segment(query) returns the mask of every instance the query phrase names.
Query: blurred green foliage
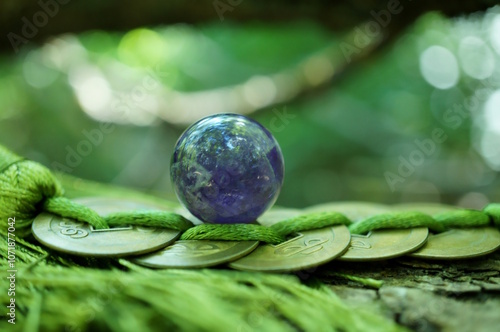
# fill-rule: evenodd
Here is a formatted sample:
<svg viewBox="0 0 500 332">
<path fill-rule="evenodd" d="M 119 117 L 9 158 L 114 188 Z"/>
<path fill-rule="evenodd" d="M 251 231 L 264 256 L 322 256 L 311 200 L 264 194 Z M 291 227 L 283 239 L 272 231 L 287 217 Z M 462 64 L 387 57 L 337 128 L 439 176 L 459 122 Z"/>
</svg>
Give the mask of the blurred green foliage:
<svg viewBox="0 0 500 332">
<path fill-rule="evenodd" d="M 286 164 L 285 184 L 277 204 L 286 206 L 301 207 L 334 200 L 360 200 L 389 203 L 413 201 L 435 201 L 480 208 L 486 201 L 499 201 L 498 178 L 500 148 L 492 148 L 500 134 L 484 122 L 496 121 L 491 109 L 500 108 L 492 97 L 500 87 L 500 49 L 496 48 L 500 31 L 500 13 L 495 7 L 487 13 L 458 19 L 448 19 L 432 13 L 421 18 L 394 43 L 335 77 L 334 81 L 288 101 L 264 107 L 250 114 L 273 132 L 282 147 Z M 183 122 L 183 114 L 169 114 L 170 96 L 194 97 L 191 93 L 203 91 L 240 91 L 242 83 L 253 77 L 261 78 L 280 72 L 288 72 L 313 56 L 332 48 L 337 49 L 347 33 L 332 33 L 314 22 L 272 23 L 233 23 L 225 21 L 196 26 L 180 25 L 137 29 L 123 33 L 100 31 L 90 31 L 75 35 L 57 36 L 40 47 L 30 44 L 15 56 L 0 55 L 0 141 L 17 152 L 51 167 L 84 178 L 124 185 L 173 197 L 169 176 L 169 161 L 176 139 L 189 123 Z M 402 158 L 407 160 L 418 147 L 415 142 L 431 138 L 434 128 L 443 128 L 447 138 L 405 177 L 398 173 Z M 440 46 L 450 51 L 456 61 L 458 80 L 446 88 L 437 88 L 433 79 L 442 80 L 452 74 L 436 59 L 437 67 L 425 62 L 422 54 L 432 46 Z M 444 119 L 445 112 L 464 102 L 481 90 L 486 97 L 469 109 L 458 127 L 453 129 Z M 484 41 L 483 52 L 463 51 L 463 40 L 471 36 Z M 225 105 L 231 101 L 215 98 L 198 101 L 199 108 L 214 100 Z M 387 182 L 387 171 L 404 179 L 392 185 Z M 100 130 L 100 121 L 115 123 L 108 134 Z M 426 66 L 434 71 L 444 68 L 438 76 L 425 77 Z M 345 59 L 334 59 L 331 66 L 340 67 Z M 473 66 L 493 62 L 493 68 Z M 471 70 L 483 71 L 480 76 L 471 74 Z"/>
</svg>

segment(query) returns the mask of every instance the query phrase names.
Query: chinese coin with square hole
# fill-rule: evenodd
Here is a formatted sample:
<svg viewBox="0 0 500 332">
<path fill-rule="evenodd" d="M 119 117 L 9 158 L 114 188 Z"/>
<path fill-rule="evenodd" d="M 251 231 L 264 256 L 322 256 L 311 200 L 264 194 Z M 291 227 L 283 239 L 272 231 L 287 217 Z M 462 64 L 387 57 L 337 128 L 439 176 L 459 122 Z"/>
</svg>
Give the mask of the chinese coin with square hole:
<svg viewBox="0 0 500 332">
<path fill-rule="evenodd" d="M 180 235 L 179 231 L 174 230 L 134 226 L 123 226 L 100 230 L 94 229 L 91 225 L 66 218 L 47 213 L 42 213 L 35 218 L 32 225 L 32 232 L 35 238 L 41 243 L 52 249 L 70 254 L 84 256 L 95 256 L 118 257 L 148 253 L 162 248 L 174 242 Z M 150 204 L 128 200 L 107 198 L 86 198 L 74 200 L 91 208 L 101 215 L 117 212 L 136 210 L 158 210 L 162 207 Z"/>
<path fill-rule="evenodd" d="M 328 262 L 339 256 L 346 250 L 350 240 L 350 234 L 346 226 L 340 225 L 326 228 L 300 232 L 290 239 L 280 244 L 276 245 L 266 244 L 258 246 L 252 253 L 240 259 L 229 264 L 230 267 L 238 270 L 276 272 L 287 272 L 303 270 L 313 268 Z M 275 223 L 304 213 L 297 210 L 276 209 L 266 212 L 258 221 L 265 226 L 269 226 Z"/>
<path fill-rule="evenodd" d="M 375 230 L 365 235 L 352 234 L 350 244 L 348 250 L 337 260 L 346 261 L 373 261 L 390 259 L 401 256 L 419 249 L 426 242 L 428 234 L 428 229 L 424 227 L 409 229 L 385 229 Z M 376 215 L 391 212 L 390 207 L 378 204 L 362 202 L 339 202 L 335 203 L 323 204 L 316 207 L 309 207 L 307 211 L 325 210 L 335 211 L 343 214 L 353 222 L 357 222 Z"/>
<path fill-rule="evenodd" d="M 476 228 L 457 228 L 436 234 L 430 234 L 427 243 L 419 250 L 410 254 L 410 257 L 421 259 L 436 260 L 447 260 L 468 259 L 482 256 L 491 253 L 500 248 L 500 231 L 493 227 L 478 227 Z M 411 209 L 432 215 L 457 209 L 456 207 L 438 204 L 415 204 L 398 205 L 398 209 Z"/>
</svg>

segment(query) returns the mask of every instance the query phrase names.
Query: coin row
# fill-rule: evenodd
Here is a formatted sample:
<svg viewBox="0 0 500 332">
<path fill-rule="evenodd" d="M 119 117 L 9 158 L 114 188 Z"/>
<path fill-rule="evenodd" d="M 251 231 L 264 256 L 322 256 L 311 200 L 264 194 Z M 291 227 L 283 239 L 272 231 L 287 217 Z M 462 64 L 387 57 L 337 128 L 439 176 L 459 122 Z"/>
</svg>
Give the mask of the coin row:
<svg viewBox="0 0 500 332">
<path fill-rule="evenodd" d="M 427 228 L 377 230 L 364 235 L 351 235 L 347 227 L 342 225 L 300 232 L 279 245 L 261 244 L 257 241 L 222 241 L 200 240 L 176 241 L 181 233 L 173 230 L 134 226 L 118 227 L 99 231 L 89 225 L 49 214 L 42 213 L 34 221 L 32 227 L 33 234 L 38 241 L 50 248 L 71 254 L 85 256 L 130 257 L 135 263 L 154 268 L 199 268 L 226 264 L 235 269 L 251 271 L 286 272 L 307 269 L 324 264 L 335 259 L 343 261 L 372 261 L 389 259 L 405 255 L 422 259 L 463 259 L 476 257 L 488 254 L 500 248 L 500 230 L 490 227 L 455 229 L 438 234 L 430 234 Z M 306 213 L 321 211 L 334 211 L 342 213 L 355 222 L 377 214 L 398 210 L 415 210 L 430 214 L 448 211 L 454 207 L 430 204 L 389 206 L 359 202 L 343 202 L 315 206 L 304 210 L 288 209 L 272 209 L 259 218 L 259 222 L 265 226 Z M 126 200 L 105 198 L 89 198 L 78 201 L 103 215 L 126 210 L 158 209 L 158 206 Z M 178 211 L 188 217 L 185 211 Z"/>
</svg>

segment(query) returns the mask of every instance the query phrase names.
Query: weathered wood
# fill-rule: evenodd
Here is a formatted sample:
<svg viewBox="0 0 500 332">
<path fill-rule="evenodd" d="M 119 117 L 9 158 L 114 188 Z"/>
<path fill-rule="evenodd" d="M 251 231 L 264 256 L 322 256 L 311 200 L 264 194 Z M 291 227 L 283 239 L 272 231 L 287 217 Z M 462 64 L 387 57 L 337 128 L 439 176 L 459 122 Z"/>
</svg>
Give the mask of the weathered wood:
<svg viewBox="0 0 500 332">
<path fill-rule="evenodd" d="M 495 253 L 482 258 L 460 261 L 423 261 L 404 258 L 391 261 L 374 263 L 348 263 L 334 262 L 318 272 L 322 280 L 330 284 L 332 289 L 343 299 L 357 308 L 366 308 L 377 311 L 416 331 L 497 331 L 500 326 L 500 250 Z M 337 271 L 356 276 L 384 280 L 384 285 L 378 290 L 369 289 L 357 283 L 340 278 L 328 276 L 328 271 Z"/>
</svg>

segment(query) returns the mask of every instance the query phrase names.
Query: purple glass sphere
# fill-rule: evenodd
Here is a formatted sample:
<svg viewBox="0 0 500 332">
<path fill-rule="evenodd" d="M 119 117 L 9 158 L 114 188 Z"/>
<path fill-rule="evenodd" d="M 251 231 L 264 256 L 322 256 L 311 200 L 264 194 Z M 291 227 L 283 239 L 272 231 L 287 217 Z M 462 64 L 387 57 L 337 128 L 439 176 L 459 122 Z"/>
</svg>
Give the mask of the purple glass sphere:
<svg viewBox="0 0 500 332">
<path fill-rule="evenodd" d="M 193 215 L 205 222 L 216 223 L 251 223 L 276 202 L 283 182 L 284 162 L 280 147 L 270 132 L 256 121 L 237 114 L 217 114 L 202 119 L 189 127 L 181 136 L 177 142 L 171 162 L 171 178 L 178 198 Z"/>
</svg>

